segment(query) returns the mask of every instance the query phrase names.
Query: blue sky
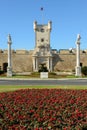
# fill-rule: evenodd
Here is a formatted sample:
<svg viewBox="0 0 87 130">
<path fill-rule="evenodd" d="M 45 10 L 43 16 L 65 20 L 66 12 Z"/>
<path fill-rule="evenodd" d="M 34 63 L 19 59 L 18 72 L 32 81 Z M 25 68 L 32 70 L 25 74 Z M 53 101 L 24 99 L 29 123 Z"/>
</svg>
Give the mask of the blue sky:
<svg viewBox="0 0 87 130">
<path fill-rule="evenodd" d="M 7 36 L 10 32 L 11 35 L 13 44 L 12 45 L 12 49 L 16 50 L 17 49 L 25 49 L 30 50 L 34 49 L 35 45 L 35 36 L 33 28 L 33 23 L 35 20 L 39 23 L 37 24 L 47 24 L 51 19 L 52 23 L 51 42 L 51 47 L 58 50 L 61 49 L 65 49 L 74 48 L 76 47 L 75 43 L 77 36 L 78 33 L 80 33 L 81 37 L 81 49 L 87 49 L 87 0 L 0 0 L 0 49 L 7 49 Z M 44 9 L 42 12 L 40 9 L 42 6 Z"/>
</svg>

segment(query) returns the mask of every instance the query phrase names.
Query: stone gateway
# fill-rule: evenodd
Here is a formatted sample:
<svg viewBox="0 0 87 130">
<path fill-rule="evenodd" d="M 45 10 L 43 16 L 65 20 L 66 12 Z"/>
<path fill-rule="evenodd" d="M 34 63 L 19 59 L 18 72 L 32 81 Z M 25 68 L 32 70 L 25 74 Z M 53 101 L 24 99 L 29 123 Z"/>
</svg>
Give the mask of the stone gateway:
<svg viewBox="0 0 87 130">
<path fill-rule="evenodd" d="M 52 24 L 51 20 L 49 23 L 48 21 L 48 25 L 38 25 L 36 21 L 34 23 L 35 39 L 35 48 L 33 54 L 33 71 L 38 72 L 39 68 L 39 67 L 41 64 L 45 64 L 49 72 L 53 71 L 52 70 L 52 56 L 53 58 L 52 54 L 52 51 L 50 47 L 50 33 L 52 28 Z"/>
</svg>

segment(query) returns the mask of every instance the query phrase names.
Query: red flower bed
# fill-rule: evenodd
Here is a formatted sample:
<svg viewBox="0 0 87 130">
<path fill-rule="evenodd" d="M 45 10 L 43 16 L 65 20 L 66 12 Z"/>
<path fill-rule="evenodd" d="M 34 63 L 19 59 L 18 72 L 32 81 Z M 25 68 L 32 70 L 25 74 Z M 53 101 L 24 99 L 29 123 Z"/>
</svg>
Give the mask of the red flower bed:
<svg viewBox="0 0 87 130">
<path fill-rule="evenodd" d="M 51 89 L 28 89 L 26 90 L 21 90 L 13 92 L 1 93 L 0 94 L 0 130 L 81 130 L 87 128 L 87 90 L 71 90 Z"/>
</svg>

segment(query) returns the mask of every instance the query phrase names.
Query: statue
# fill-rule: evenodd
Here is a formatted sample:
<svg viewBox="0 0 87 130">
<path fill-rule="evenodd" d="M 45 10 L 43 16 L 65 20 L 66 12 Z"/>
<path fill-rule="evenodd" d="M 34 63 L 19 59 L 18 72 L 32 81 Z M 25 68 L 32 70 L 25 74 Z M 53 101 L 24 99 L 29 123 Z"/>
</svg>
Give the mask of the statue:
<svg viewBox="0 0 87 130">
<path fill-rule="evenodd" d="M 77 44 L 79 42 L 80 44 L 80 42 L 81 37 L 79 33 L 77 36 Z"/>
<path fill-rule="evenodd" d="M 8 44 L 9 42 L 12 43 L 10 34 L 8 34 Z"/>
</svg>

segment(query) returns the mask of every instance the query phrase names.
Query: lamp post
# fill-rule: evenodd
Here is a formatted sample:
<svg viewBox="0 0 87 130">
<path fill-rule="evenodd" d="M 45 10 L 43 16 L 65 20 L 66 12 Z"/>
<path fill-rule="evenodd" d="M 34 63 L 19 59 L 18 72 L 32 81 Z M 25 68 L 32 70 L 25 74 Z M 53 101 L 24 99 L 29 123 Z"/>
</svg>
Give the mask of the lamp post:
<svg viewBox="0 0 87 130">
<path fill-rule="evenodd" d="M 79 33 L 77 36 L 76 45 L 76 76 L 81 76 L 81 72 L 80 59 L 80 41 L 81 37 Z"/>
<path fill-rule="evenodd" d="M 11 58 L 11 46 L 12 42 L 10 34 L 8 36 L 8 62 L 7 73 L 7 77 L 12 77 L 12 71 Z"/>
</svg>

